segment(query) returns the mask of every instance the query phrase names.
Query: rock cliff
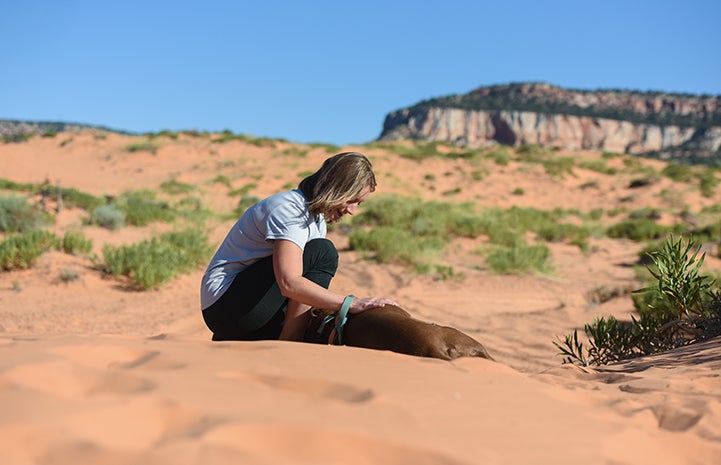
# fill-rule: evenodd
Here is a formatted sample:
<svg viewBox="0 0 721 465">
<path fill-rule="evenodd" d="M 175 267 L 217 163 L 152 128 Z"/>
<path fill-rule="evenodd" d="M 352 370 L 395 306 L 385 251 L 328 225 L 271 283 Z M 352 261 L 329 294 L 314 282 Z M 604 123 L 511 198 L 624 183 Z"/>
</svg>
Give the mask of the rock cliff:
<svg viewBox="0 0 721 465">
<path fill-rule="evenodd" d="M 480 88 L 461 96 L 452 96 L 429 100 L 391 113 L 386 116 L 380 140 L 411 139 L 448 142 L 471 148 L 482 147 L 498 143 L 509 145 L 535 144 L 574 150 L 589 149 L 656 156 L 660 158 L 714 163 L 721 162 L 721 96 L 701 96 L 621 91 L 582 91 L 568 90 L 546 84 L 524 83 Z"/>
</svg>

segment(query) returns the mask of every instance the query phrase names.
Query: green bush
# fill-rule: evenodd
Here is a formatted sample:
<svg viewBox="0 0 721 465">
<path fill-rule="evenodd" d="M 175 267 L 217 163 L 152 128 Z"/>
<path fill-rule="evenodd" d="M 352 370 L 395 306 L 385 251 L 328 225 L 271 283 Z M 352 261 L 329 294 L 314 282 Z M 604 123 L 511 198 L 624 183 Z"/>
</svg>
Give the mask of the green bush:
<svg viewBox="0 0 721 465">
<path fill-rule="evenodd" d="M 51 249 L 59 247 L 59 238 L 51 232 L 39 230 L 32 230 L 9 236 L 0 243 L 0 269 L 5 270 L 27 269 L 31 267 L 43 253 Z"/>
<path fill-rule="evenodd" d="M 132 282 L 140 288 L 145 290 L 158 288 L 162 284 L 183 273 L 188 272 L 204 262 L 209 251 L 207 239 L 199 230 L 190 229 L 184 231 L 167 233 L 161 236 L 130 245 L 117 247 L 106 245 L 103 250 L 106 271 L 111 274 L 117 276 L 123 275 L 129 277 Z"/>
<path fill-rule="evenodd" d="M 703 196 L 710 198 L 714 196 L 717 187 L 721 181 L 719 179 L 715 174 L 715 170 L 707 169 L 697 174 L 700 189 Z"/>
<path fill-rule="evenodd" d="M 121 228 L 125 225 L 125 213 L 116 206 L 111 204 L 107 205 L 103 205 L 95 208 L 91 213 L 89 223 L 95 225 L 103 227 L 112 230 L 117 230 Z"/>
<path fill-rule="evenodd" d="M 93 244 L 92 240 L 86 238 L 84 234 L 80 232 L 69 231 L 65 233 L 60 244 L 63 251 L 68 254 L 77 255 L 87 254 L 92 250 Z"/>
<path fill-rule="evenodd" d="M 653 219 L 645 218 L 639 219 L 628 219 L 611 226 L 606 230 L 606 234 L 612 238 L 627 238 L 639 242 L 649 240 L 658 239 L 667 234 L 670 228 L 657 224 Z"/>
<path fill-rule="evenodd" d="M 131 143 L 125 146 L 125 150 L 132 153 L 137 152 L 148 152 L 154 155 L 156 154 L 160 146 L 159 144 L 153 141 L 140 141 Z"/>
<path fill-rule="evenodd" d="M 706 254 L 699 255 L 700 248 L 692 241 L 685 242 L 670 236 L 660 248 L 648 252 L 654 264 L 647 267 L 656 284 L 635 291 L 634 304 L 638 314 L 628 323 L 622 323 L 611 317 L 598 319 L 584 327 L 590 345 L 584 349 L 583 343 L 579 342 L 577 331 L 566 336 L 562 341 L 554 343 L 564 358 L 564 363 L 574 363 L 582 365 L 599 365 L 667 350 L 715 337 L 721 334 L 721 293 L 714 289 L 715 281 L 708 276 L 699 273 Z"/>
<path fill-rule="evenodd" d="M 349 236 L 350 246 L 352 250 L 370 251 L 374 253 L 374 259 L 381 263 L 395 263 L 412 267 L 418 272 L 425 273 L 432 271 L 432 262 L 445 243 L 438 236 L 417 236 L 407 230 L 392 226 L 381 226 L 368 230 L 357 229 L 350 232 Z"/>
<path fill-rule="evenodd" d="M 171 222 L 175 217 L 175 213 L 166 202 L 160 202 L 155 200 L 155 194 L 151 191 L 140 190 L 128 192 L 124 194 L 116 200 L 116 204 L 119 209 L 124 212 L 127 224 L 138 226 L 144 226 L 153 222 L 158 221 Z"/>
<path fill-rule="evenodd" d="M 8 197 L 0 196 L 0 232 L 21 232 L 35 229 L 50 222 L 50 218 L 48 214 L 40 208 L 32 205 L 24 198 L 12 196 Z"/>
<path fill-rule="evenodd" d="M 98 207 L 106 204 L 106 200 L 78 190 L 73 188 L 61 188 L 61 194 L 63 202 L 68 208 L 78 207 L 90 212 L 91 212 Z"/>
<path fill-rule="evenodd" d="M 693 179 L 692 170 L 689 165 L 674 163 L 669 163 L 662 169 L 661 174 L 675 181 L 682 182 L 689 182 Z"/>
<path fill-rule="evenodd" d="M 192 185 L 187 183 L 183 183 L 174 179 L 169 181 L 164 182 L 160 185 L 160 189 L 164 192 L 170 195 L 175 195 L 188 193 L 193 191 L 196 188 Z"/>
<path fill-rule="evenodd" d="M 494 273 L 506 275 L 514 274 L 547 273 L 551 271 L 552 267 L 550 263 L 550 252 L 547 246 L 542 244 L 536 245 L 530 245 L 521 243 L 517 243 L 509 247 L 499 247 L 488 254 L 486 261 L 489 267 Z"/>
</svg>

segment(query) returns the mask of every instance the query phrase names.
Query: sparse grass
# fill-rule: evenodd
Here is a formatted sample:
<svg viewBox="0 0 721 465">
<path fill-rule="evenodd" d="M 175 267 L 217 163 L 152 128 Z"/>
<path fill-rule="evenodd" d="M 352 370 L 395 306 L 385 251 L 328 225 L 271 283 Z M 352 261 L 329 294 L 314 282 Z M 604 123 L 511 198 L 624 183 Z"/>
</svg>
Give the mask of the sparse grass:
<svg viewBox="0 0 721 465">
<path fill-rule="evenodd" d="M 523 243 L 517 243 L 510 246 L 504 246 L 498 247 L 493 250 L 487 255 L 486 260 L 489 267 L 494 273 L 506 275 L 517 274 L 542 273 L 548 273 L 552 271 L 552 267 L 550 263 L 550 252 L 547 246 L 543 244 L 530 245 Z"/>
<path fill-rule="evenodd" d="M 125 226 L 125 213 L 115 205 L 109 204 L 97 207 L 90 213 L 89 224 L 96 225 L 111 230 L 118 230 Z"/>
<path fill-rule="evenodd" d="M 165 193 L 171 195 L 187 194 L 195 190 L 194 186 L 190 184 L 181 182 L 174 179 L 164 182 L 160 185 L 160 189 Z"/>
<path fill-rule="evenodd" d="M 673 163 L 669 163 L 661 170 L 661 174 L 677 182 L 690 182 L 693 178 L 692 170 L 691 166 L 683 164 Z"/>
<path fill-rule="evenodd" d="M 702 195 L 708 198 L 712 198 L 715 194 L 716 189 L 721 181 L 719 179 L 716 175 L 716 169 L 706 168 L 696 174 L 699 182 L 699 187 Z"/>
<path fill-rule="evenodd" d="M 125 150 L 132 153 L 139 152 L 148 152 L 156 155 L 159 148 L 160 148 L 160 144 L 151 140 L 146 141 L 139 141 L 128 144 L 125 146 Z"/>
<path fill-rule="evenodd" d="M 8 197 L 0 196 L 0 232 L 21 232 L 35 229 L 50 222 L 51 218 L 47 213 L 37 206 L 30 204 L 25 198 L 13 196 Z"/>
<path fill-rule="evenodd" d="M 208 257 L 209 248 L 206 237 L 197 229 L 191 229 L 183 231 L 168 233 L 156 238 L 152 238 L 135 244 L 117 247 L 105 245 L 103 249 L 104 262 L 106 271 L 115 276 L 127 276 L 135 285 L 144 290 L 154 289 L 183 273 L 190 271 L 203 263 Z"/>
<path fill-rule="evenodd" d="M 699 255 L 700 248 L 693 242 L 669 237 L 660 249 L 649 252 L 653 264 L 647 267 L 656 284 L 635 291 L 634 302 L 638 317 L 633 316 L 630 322 L 621 322 L 612 316 L 599 318 L 584 327 L 588 342 L 587 348 L 579 339 L 577 330 L 560 341 L 553 341 L 565 363 L 573 363 L 585 366 L 592 365 L 601 365 L 617 361 L 655 353 L 709 339 L 721 334 L 721 295 L 715 282 L 710 276 L 699 273 L 706 254 Z"/>
<path fill-rule="evenodd" d="M 79 255 L 88 254 L 92 250 L 93 244 L 92 240 L 86 238 L 82 232 L 76 231 L 67 231 L 64 235 L 60 243 L 60 247 L 66 254 Z"/>
<path fill-rule="evenodd" d="M 128 191 L 115 200 L 114 205 L 125 214 L 125 222 L 130 225 L 140 226 L 144 226 L 153 222 L 158 221 L 168 222 L 173 221 L 176 215 L 167 202 L 160 201 L 156 201 L 156 194 L 152 191 L 146 190 Z"/>
<path fill-rule="evenodd" d="M 65 268 L 61 270 L 60 269 L 59 278 L 62 282 L 67 283 L 79 280 L 80 276 L 76 269 L 70 268 Z"/>
<path fill-rule="evenodd" d="M 607 237 L 616 238 L 626 238 L 638 242 L 658 239 L 661 238 L 670 231 L 669 227 L 657 224 L 655 220 L 650 218 L 640 218 L 636 219 L 630 218 L 610 226 L 606 231 Z"/>
<path fill-rule="evenodd" d="M 8 271 L 29 268 L 34 265 L 40 256 L 48 250 L 57 248 L 59 244 L 59 238 L 54 234 L 50 232 L 41 230 L 33 230 L 11 235 L 0 242 L 0 269 Z"/>
<path fill-rule="evenodd" d="M 256 137 L 243 134 L 234 134 L 231 130 L 226 130 L 210 142 L 222 144 L 234 141 L 239 141 L 259 147 L 275 147 L 277 142 L 284 141 L 281 139 L 274 139 L 263 137 Z"/>
<path fill-rule="evenodd" d="M 7 144 L 8 143 L 21 143 L 29 141 L 34 135 L 33 133 L 16 133 L 2 136 L 2 142 Z"/>
</svg>

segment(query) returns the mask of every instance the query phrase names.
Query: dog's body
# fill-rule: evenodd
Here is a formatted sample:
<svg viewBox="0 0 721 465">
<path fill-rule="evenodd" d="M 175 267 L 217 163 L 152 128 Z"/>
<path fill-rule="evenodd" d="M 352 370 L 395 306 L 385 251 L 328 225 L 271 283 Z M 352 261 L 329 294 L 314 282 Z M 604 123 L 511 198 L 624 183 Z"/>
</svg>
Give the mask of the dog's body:
<svg viewBox="0 0 721 465">
<path fill-rule="evenodd" d="M 405 354 L 426 357 L 431 357 L 449 360 L 467 356 L 493 359 L 478 341 L 456 329 L 425 322 L 412 318 L 410 314 L 401 308 L 393 306 L 384 306 L 370 309 L 357 314 L 348 315 L 348 319 L 342 331 L 342 341 L 344 345 L 382 350 L 388 350 Z M 316 343 L 335 343 L 335 337 L 331 335 L 334 325 L 333 321 L 321 328 L 324 319 L 334 312 L 313 308 L 311 312 L 311 320 L 305 334 L 305 341 Z"/>
</svg>

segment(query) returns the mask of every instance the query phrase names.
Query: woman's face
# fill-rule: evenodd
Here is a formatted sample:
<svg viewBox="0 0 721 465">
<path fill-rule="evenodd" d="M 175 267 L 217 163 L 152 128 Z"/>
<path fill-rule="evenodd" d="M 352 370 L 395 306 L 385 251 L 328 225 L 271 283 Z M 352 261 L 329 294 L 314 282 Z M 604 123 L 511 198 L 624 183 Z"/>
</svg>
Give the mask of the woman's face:
<svg viewBox="0 0 721 465">
<path fill-rule="evenodd" d="M 340 220 L 346 214 L 353 216 L 357 211 L 361 203 L 364 202 L 371 192 L 371 186 L 366 186 L 361 192 L 359 196 L 328 212 L 325 216 L 328 223 L 335 223 Z"/>
</svg>

